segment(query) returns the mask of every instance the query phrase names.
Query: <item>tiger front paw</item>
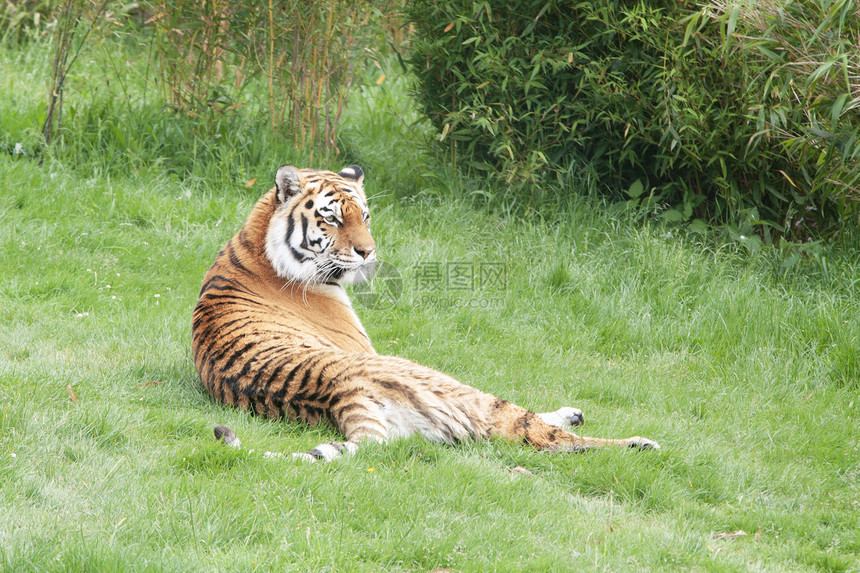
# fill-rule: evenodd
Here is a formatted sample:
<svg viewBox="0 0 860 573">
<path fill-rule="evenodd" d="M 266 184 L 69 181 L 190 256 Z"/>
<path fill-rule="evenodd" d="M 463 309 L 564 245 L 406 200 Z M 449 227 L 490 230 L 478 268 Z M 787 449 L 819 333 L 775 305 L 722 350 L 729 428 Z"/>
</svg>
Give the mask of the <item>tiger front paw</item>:
<svg viewBox="0 0 860 573">
<path fill-rule="evenodd" d="M 563 407 L 556 411 L 537 414 L 541 419 L 548 424 L 557 428 L 566 430 L 574 426 L 578 426 L 584 424 L 584 417 L 582 411 L 577 408 L 569 407 Z"/>
<path fill-rule="evenodd" d="M 633 437 L 628 439 L 629 447 L 641 450 L 660 450 L 660 445 L 655 441 L 645 438 L 638 436 Z"/>
</svg>

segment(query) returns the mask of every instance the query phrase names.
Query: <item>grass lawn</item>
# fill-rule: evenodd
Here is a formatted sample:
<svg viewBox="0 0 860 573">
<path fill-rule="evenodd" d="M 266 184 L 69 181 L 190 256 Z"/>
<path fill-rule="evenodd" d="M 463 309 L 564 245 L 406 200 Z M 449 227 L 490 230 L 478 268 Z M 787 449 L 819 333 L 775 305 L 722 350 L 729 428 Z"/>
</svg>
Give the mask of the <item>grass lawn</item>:
<svg viewBox="0 0 860 573">
<path fill-rule="evenodd" d="M 0 160 L 0 569 L 12 571 L 378 571 L 451 569 L 462 571 L 682 570 L 733 571 L 857 571 L 860 567 L 860 264 L 855 256 L 826 248 L 799 260 L 789 248 L 746 248 L 742 239 L 706 237 L 644 223 L 625 209 L 573 198 L 563 210 L 517 217 L 474 206 L 478 185 L 441 169 L 412 143 L 404 86 L 395 79 L 356 90 L 343 133 L 351 159 L 365 167 L 380 257 L 398 271 L 401 281 L 396 304 L 361 291 L 355 305 L 379 351 L 427 364 L 489 392 L 541 412 L 572 404 L 586 413 L 580 434 L 601 437 L 645 436 L 661 442 L 661 452 L 604 451 L 558 457 L 501 441 L 442 446 L 415 439 L 362 448 L 356 456 L 327 464 L 263 459 L 262 451 L 300 451 L 339 437 L 332 429 L 258 418 L 214 403 L 202 389 L 190 357 L 190 319 L 204 271 L 267 187 L 279 163 L 304 161 L 302 154 L 266 156 L 232 179 L 206 163 L 191 177 L 177 176 L 159 162 L 125 170 L 127 150 L 103 149 L 78 162 L 8 152 L 37 122 L 41 92 L 22 93 L 22 86 L 40 85 L 46 71 L 30 54 L 4 51 L 0 62 Z M 242 451 L 229 450 L 212 440 L 215 423 L 232 426 L 244 444 Z M 316 167 L 341 168 L 341 160 Z"/>
</svg>

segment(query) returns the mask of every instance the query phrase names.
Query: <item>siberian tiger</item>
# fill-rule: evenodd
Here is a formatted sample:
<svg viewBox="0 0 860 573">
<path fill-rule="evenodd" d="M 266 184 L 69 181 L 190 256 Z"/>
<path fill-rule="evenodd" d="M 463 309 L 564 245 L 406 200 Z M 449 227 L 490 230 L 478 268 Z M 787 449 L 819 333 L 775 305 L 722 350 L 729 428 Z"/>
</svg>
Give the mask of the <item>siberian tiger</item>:
<svg viewBox="0 0 860 573">
<path fill-rule="evenodd" d="M 428 439 L 449 443 L 500 436 L 548 451 L 571 452 L 610 445 L 658 450 L 658 443 L 638 436 L 616 440 L 580 437 L 565 430 L 584 421 L 579 410 L 569 407 L 546 413 L 536 413 L 462 383 L 442 373 L 401 358 L 377 354 L 342 285 L 360 280 L 376 260 L 376 246 L 369 230 L 370 217 L 363 185 L 364 174 L 358 166 L 347 167 L 338 173 L 284 166 L 277 170 L 274 187 L 257 202 L 241 230 L 223 247 L 205 276 L 193 317 L 193 356 L 202 383 L 215 399 L 267 416 L 297 418 L 313 425 L 325 419 L 341 431 L 347 441 L 321 444 L 308 452 L 293 454 L 307 460 L 330 460 L 344 453 L 353 453 L 363 440 L 385 441 L 391 438 L 418 434 Z M 215 434 L 229 443 L 239 444 L 231 430 L 218 426 Z"/>
</svg>

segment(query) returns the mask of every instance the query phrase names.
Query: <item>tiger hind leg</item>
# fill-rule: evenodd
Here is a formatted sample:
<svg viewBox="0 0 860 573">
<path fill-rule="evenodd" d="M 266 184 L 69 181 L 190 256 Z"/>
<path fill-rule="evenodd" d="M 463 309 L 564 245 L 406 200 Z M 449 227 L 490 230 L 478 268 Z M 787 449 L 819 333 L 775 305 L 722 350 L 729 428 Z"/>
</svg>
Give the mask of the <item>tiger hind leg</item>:
<svg viewBox="0 0 860 573">
<path fill-rule="evenodd" d="M 353 442 L 325 442 L 306 452 L 295 453 L 291 454 L 294 459 L 313 462 L 321 460 L 326 461 L 330 461 L 342 455 L 353 455 L 359 446 Z M 241 442 L 233 430 L 226 426 L 220 425 L 216 425 L 214 428 L 215 439 L 222 442 L 226 445 L 233 448 L 241 448 Z M 282 458 L 284 454 L 266 451 L 263 455 L 268 459 Z"/>
<path fill-rule="evenodd" d="M 341 456 L 351 456 L 357 451 L 360 442 L 369 440 L 381 443 L 386 441 L 390 437 L 388 424 L 386 424 L 377 405 L 365 403 L 360 405 L 355 404 L 346 412 L 339 410 L 333 414 L 335 423 L 348 440 L 341 442 L 327 442 L 320 444 L 308 451 L 293 453 L 291 458 L 308 462 L 324 461 L 329 462 Z M 279 457 L 276 453 L 266 457 Z"/>
<path fill-rule="evenodd" d="M 328 462 L 342 456 L 349 456 L 355 454 L 359 446 L 359 439 L 354 439 L 353 441 L 337 442 L 326 442 L 318 445 L 310 450 L 303 452 L 293 453 L 292 458 L 309 462 L 324 461 Z M 386 440 L 374 435 L 372 436 L 362 436 L 361 441 L 368 439 L 380 442 L 384 442 Z M 278 457 L 275 453 L 270 456 Z"/>
</svg>

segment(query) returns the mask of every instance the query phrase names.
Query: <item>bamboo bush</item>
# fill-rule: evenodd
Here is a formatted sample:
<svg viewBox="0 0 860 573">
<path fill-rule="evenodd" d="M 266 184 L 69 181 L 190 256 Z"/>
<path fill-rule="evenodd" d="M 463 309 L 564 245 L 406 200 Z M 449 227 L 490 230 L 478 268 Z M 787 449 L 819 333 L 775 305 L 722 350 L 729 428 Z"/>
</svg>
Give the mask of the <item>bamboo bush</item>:
<svg viewBox="0 0 860 573">
<path fill-rule="evenodd" d="M 818 208 L 815 203 L 804 200 L 803 192 L 820 197 L 818 204 L 858 221 L 860 198 L 860 38 L 860 0 L 838 0 L 822 3 L 807 2 L 710 0 L 698 14 L 725 25 L 724 60 L 729 65 L 753 71 L 759 76 L 747 78 L 747 84 L 753 88 L 761 101 L 774 102 L 770 105 L 758 105 L 750 109 L 756 131 L 750 142 L 751 147 L 760 137 L 778 143 L 802 179 L 798 182 L 783 174 L 800 208 L 787 218 L 786 225 L 789 229 L 818 224 L 814 215 Z"/>
<path fill-rule="evenodd" d="M 83 0 L 67 0 L 58 5 L 56 12 L 56 21 L 54 25 L 52 71 L 48 92 L 47 113 L 42 127 L 45 143 L 50 145 L 54 138 L 55 133 L 60 132 L 62 126 L 63 100 L 66 77 L 85 44 L 94 22 L 103 14 L 109 0 L 102 0 L 96 3 Z"/>
<path fill-rule="evenodd" d="M 837 234 L 845 226 L 859 223 L 860 116 L 857 112 L 857 59 L 860 52 L 860 7 L 857 0 L 770 0 L 763 2 L 720 0 L 702 6 L 663 0 L 614 0 L 610 2 L 521 0 L 515 2 L 459 0 L 416 0 L 405 5 L 406 15 L 415 28 L 408 62 L 417 78 L 417 101 L 434 124 L 443 148 L 459 166 L 490 175 L 496 196 L 529 199 L 533 189 L 555 182 L 563 195 L 585 176 L 604 192 L 660 215 L 664 220 L 731 223 L 739 235 L 755 235 L 766 242 L 784 236 L 799 239 Z"/>
<path fill-rule="evenodd" d="M 229 101 L 235 90 L 229 90 L 225 81 L 225 68 L 228 52 L 231 46 L 231 18 L 238 12 L 235 3 L 224 0 L 153 0 L 150 7 L 152 15 L 146 22 L 155 26 L 155 57 L 159 65 L 163 98 L 173 109 L 194 115 L 199 114 L 207 109 L 217 109 Z M 237 72 L 233 88 L 241 86 L 241 72 Z"/>
<path fill-rule="evenodd" d="M 350 51 L 356 47 L 356 26 L 359 22 L 361 4 L 344 1 L 279 3 L 277 7 L 269 0 L 266 14 L 268 19 L 267 36 L 264 42 L 252 41 L 248 44 L 268 83 L 269 113 L 272 129 L 285 125 L 293 132 L 298 145 L 313 149 L 319 147 L 327 151 L 337 152 L 336 135 L 346 96 L 353 79 Z"/>
<path fill-rule="evenodd" d="M 346 96 L 354 76 L 353 54 L 360 51 L 361 39 L 357 31 L 373 13 L 371 5 L 343 0 L 275 2 L 271 0 L 247 0 L 240 2 L 221 0 L 182 0 L 178 2 L 154 0 L 151 5 L 152 17 L 148 20 L 156 26 L 156 55 L 165 98 L 176 111 L 197 115 L 234 109 L 244 104 L 243 89 L 249 82 L 264 81 L 266 112 L 272 131 L 286 133 L 301 147 L 328 153 L 337 153 L 337 130 Z"/>
</svg>

